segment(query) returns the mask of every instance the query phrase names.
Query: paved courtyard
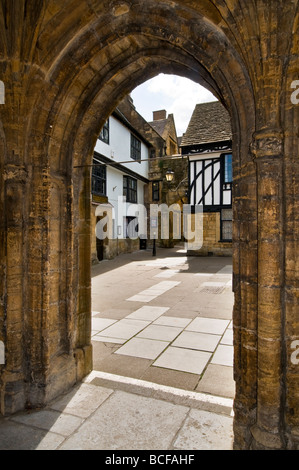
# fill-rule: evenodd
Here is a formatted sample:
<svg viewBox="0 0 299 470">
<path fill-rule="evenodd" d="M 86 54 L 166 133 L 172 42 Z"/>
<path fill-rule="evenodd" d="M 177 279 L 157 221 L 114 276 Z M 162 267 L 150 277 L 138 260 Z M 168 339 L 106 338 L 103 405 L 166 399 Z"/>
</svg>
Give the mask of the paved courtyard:
<svg viewBox="0 0 299 470">
<path fill-rule="evenodd" d="M 180 247 L 172 250 L 158 250 L 157 257 L 153 258 L 149 250 L 121 256 L 93 267 L 93 298 L 92 337 L 94 352 L 94 369 L 83 382 L 41 410 L 28 410 L 6 418 L 0 417 L 0 450 L 105 450 L 104 457 L 112 450 L 173 450 L 177 451 L 210 450 L 231 450 L 233 445 L 233 401 L 234 397 L 232 335 L 231 323 L 233 298 L 231 284 L 231 258 L 188 258 Z M 201 463 L 198 455 L 196 465 Z"/>
<path fill-rule="evenodd" d="M 180 247 L 171 250 L 159 249 L 155 258 L 149 250 L 121 256 L 114 260 L 105 261 L 92 268 L 92 296 L 93 302 L 92 337 L 94 352 L 94 369 L 100 371 L 143 380 L 187 390 L 193 390 L 230 398 L 234 398 L 233 361 L 232 309 L 233 304 L 232 281 L 232 260 L 227 257 L 187 257 L 185 251 Z"/>
</svg>

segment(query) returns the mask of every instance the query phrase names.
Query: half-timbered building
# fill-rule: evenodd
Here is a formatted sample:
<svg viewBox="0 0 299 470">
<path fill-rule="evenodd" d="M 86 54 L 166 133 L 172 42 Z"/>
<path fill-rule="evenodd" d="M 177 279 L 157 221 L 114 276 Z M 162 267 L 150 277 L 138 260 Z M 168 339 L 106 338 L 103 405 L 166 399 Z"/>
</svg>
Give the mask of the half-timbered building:
<svg viewBox="0 0 299 470">
<path fill-rule="evenodd" d="M 233 177 L 232 170 L 232 134 L 229 114 L 219 101 L 196 105 L 186 132 L 182 138 L 181 145 L 182 155 L 187 156 L 189 161 L 189 203 L 195 211 L 196 206 L 201 205 L 203 210 L 203 246 L 196 254 L 207 255 L 230 255 L 232 251 L 232 181 Z"/>
</svg>

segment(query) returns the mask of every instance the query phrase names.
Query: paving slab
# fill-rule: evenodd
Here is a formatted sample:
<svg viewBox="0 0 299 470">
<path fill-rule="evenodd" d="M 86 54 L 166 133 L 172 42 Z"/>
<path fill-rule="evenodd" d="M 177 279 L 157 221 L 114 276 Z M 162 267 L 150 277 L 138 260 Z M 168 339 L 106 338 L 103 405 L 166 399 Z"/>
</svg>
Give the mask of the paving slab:
<svg viewBox="0 0 299 470">
<path fill-rule="evenodd" d="M 138 333 L 147 326 L 150 322 L 142 320 L 124 319 L 101 331 L 101 335 L 107 337 L 117 338 L 122 339 L 129 339 L 133 336 Z"/>
<path fill-rule="evenodd" d="M 76 416 L 80 418 L 86 418 L 92 414 L 111 394 L 112 390 L 105 388 L 94 387 L 94 386 L 88 384 L 82 383 L 71 391 L 55 401 L 55 402 L 49 406 L 53 410 L 70 414 Z"/>
<path fill-rule="evenodd" d="M 120 391 L 116 391 L 80 428 L 80 430 L 72 435 L 60 448 L 62 450 L 70 450 L 74 449 L 81 450 L 152 450 L 167 449 L 171 444 L 173 438 L 181 427 L 189 410 L 187 407 L 175 405 L 146 397 L 130 394 Z"/>
<path fill-rule="evenodd" d="M 99 331 L 103 330 L 109 326 L 110 326 L 116 322 L 118 320 L 114 320 L 107 318 L 101 318 L 93 317 L 92 320 L 92 330 L 100 332 Z"/>
<path fill-rule="evenodd" d="M 179 348 L 170 346 L 152 365 L 160 367 L 188 372 L 196 374 L 201 374 L 206 366 L 212 354 L 205 352 L 182 348 Z"/>
<path fill-rule="evenodd" d="M 83 423 L 82 419 L 76 416 L 58 412 L 53 410 L 43 410 L 38 413 L 28 413 L 19 415 L 12 418 L 13 421 L 29 426 L 52 432 L 66 437 L 70 435 Z"/>
<path fill-rule="evenodd" d="M 190 318 L 183 318 L 164 315 L 163 315 L 153 322 L 153 324 L 167 326 L 183 328 L 184 328 L 193 320 Z"/>
<path fill-rule="evenodd" d="M 145 338 L 164 341 L 170 342 L 172 341 L 182 332 L 182 328 L 165 326 L 156 324 L 154 325 L 152 324 L 145 328 L 142 332 L 137 335 L 138 338 Z"/>
<path fill-rule="evenodd" d="M 235 383 L 233 379 L 233 367 L 214 364 L 210 363 L 207 368 L 203 376 L 196 386 L 195 390 L 200 392 L 213 394 L 212 395 L 225 397 L 234 399 L 235 393 Z"/>
<path fill-rule="evenodd" d="M 211 361 L 211 363 L 216 364 L 227 366 L 233 366 L 234 354 L 233 347 L 228 345 L 224 345 L 220 344 L 217 348 Z"/>
<path fill-rule="evenodd" d="M 47 450 L 45 451 L 56 450 L 65 440 L 64 436 L 25 425 L 19 423 L 6 420 L 0 420 L 0 450 Z"/>
<path fill-rule="evenodd" d="M 225 331 L 229 324 L 229 321 L 226 320 L 209 318 L 207 318 L 199 317 L 195 319 L 186 327 L 186 331 L 191 331 L 204 333 L 208 333 L 218 335 L 222 335 Z"/>
<path fill-rule="evenodd" d="M 230 345 L 232 346 L 233 344 L 233 332 L 231 328 L 228 328 L 223 336 L 221 340 L 221 344 Z"/>
<path fill-rule="evenodd" d="M 183 331 L 172 344 L 173 346 L 204 351 L 213 352 L 217 346 L 221 339 L 221 336 L 211 334 L 192 332 L 194 331 Z"/>
<path fill-rule="evenodd" d="M 162 315 L 169 310 L 169 307 L 147 306 L 143 306 L 126 317 L 126 318 L 131 319 L 137 319 L 149 321 L 153 321 L 158 319 Z"/>
<path fill-rule="evenodd" d="M 198 410 L 191 410 L 183 427 L 174 443 L 174 448 L 181 450 L 209 450 L 213 449 L 224 450 L 232 450 L 233 437 L 232 422 L 231 418 L 225 416 L 217 415 L 206 411 Z"/>
<path fill-rule="evenodd" d="M 168 345 L 169 343 L 165 341 L 161 341 L 148 339 L 144 338 L 139 338 L 135 337 L 137 338 L 133 338 L 115 352 L 115 354 L 120 355 L 130 356 L 147 359 L 156 359 Z"/>
</svg>

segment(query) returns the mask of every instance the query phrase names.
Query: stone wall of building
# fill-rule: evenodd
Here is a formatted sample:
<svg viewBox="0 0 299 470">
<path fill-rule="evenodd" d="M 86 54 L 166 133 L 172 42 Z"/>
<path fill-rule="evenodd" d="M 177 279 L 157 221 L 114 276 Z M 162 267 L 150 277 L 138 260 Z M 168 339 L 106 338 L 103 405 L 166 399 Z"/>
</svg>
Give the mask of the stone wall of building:
<svg viewBox="0 0 299 470">
<path fill-rule="evenodd" d="M 197 216 L 203 218 L 202 225 L 203 230 L 202 245 L 200 249 L 193 250 L 193 249 L 188 250 L 188 255 L 199 256 L 232 256 L 232 243 L 228 242 L 221 242 L 220 225 L 220 212 L 212 212 L 210 213 L 203 213 Z M 192 213 L 191 220 L 191 226 L 195 228 L 195 223 L 194 218 L 197 217 Z"/>
</svg>

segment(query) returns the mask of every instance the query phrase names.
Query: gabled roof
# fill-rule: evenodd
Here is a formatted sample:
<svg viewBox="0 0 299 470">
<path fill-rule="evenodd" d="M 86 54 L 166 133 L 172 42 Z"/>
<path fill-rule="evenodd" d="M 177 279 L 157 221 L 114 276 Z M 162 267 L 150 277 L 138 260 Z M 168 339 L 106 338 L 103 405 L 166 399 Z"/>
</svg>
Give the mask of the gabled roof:
<svg viewBox="0 0 299 470">
<path fill-rule="evenodd" d="M 181 147 L 202 144 L 207 144 L 215 142 L 219 142 L 232 140 L 232 134 L 230 117 L 228 112 L 219 101 L 197 104 L 194 111 L 185 134 L 182 136 Z"/>
<path fill-rule="evenodd" d="M 162 120 L 158 120 L 150 122 L 149 123 L 155 130 L 160 136 L 163 136 L 164 131 L 166 126 L 168 122 L 168 119 L 160 119 Z"/>
</svg>

